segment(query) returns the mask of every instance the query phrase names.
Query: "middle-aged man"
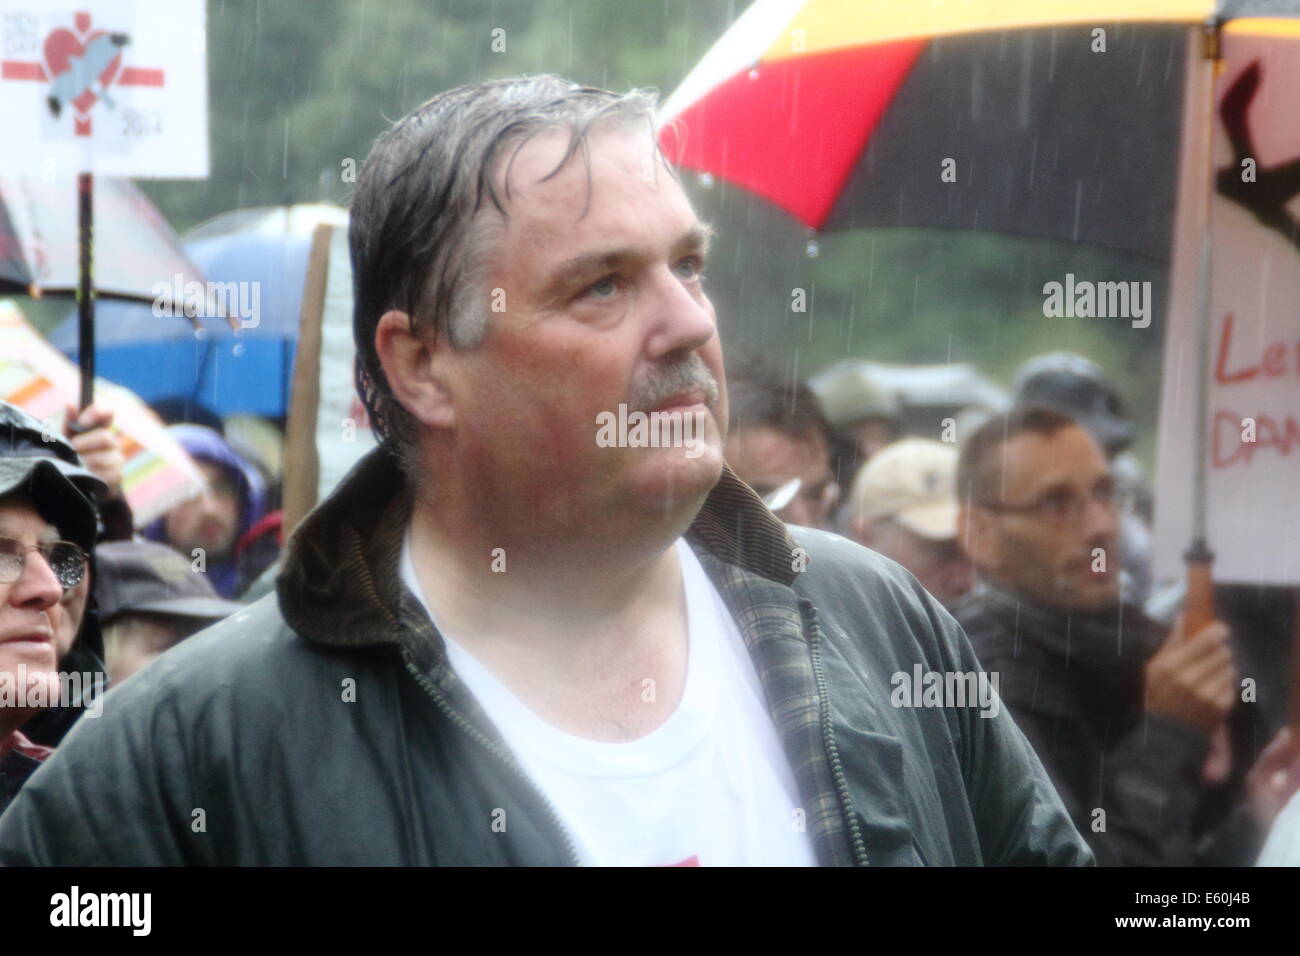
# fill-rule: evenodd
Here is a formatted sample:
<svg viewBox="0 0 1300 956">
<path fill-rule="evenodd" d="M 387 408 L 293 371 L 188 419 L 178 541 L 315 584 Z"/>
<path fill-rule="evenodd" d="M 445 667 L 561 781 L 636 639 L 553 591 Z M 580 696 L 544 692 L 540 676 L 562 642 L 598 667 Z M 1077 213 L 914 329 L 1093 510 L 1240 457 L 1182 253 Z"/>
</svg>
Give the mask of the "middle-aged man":
<svg viewBox="0 0 1300 956">
<path fill-rule="evenodd" d="M 93 474 L 82 467 L 73 448 L 56 436 L 45 433 L 42 424 L 14 406 L 0 402 L 0 811 L 7 805 L 36 767 L 50 755 L 52 748 L 32 740 L 22 731 L 39 712 L 76 702 L 61 699 L 60 662 L 66 658 L 78 634 L 88 594 L 87 554 L 94 544 L 97 526 L 93 495 L 106 486 Z"/>
<path fill-rule="evenodd" d="M 1030 747 L 1001 707 L 891 706 L 891 673 L 973 673 L 979 667 L 957 624 L 897 566 L 839 537 L 783 526 L 722 462 L 727 403 L 714 312 L 699 283 L 708 234 L 653 145 L 653 102 L 539 77 L 459 87 L 424 104 L 377 141 L 359 181 L 351 221 L 360 387 L 383 441 L 293 533 L 277 593 L 175 648 L 114 692 L 103 719 L 80 724 L 0 819 L 0 863 L 778 864 L 1077 864 L 1091 859 Z M 692 416 L 690 445 L 597 441 L 598 421 L 620 413 Z"/>
<path fill-rule="evenodd" d="M 1267 828 L 1300 779 L 1287 771 L 1295 750 L 1285 733 L 1264 750 L 1246 779 L 1246 809 L 1208 826 L 1198 819 L 1209 740 L 1236 700 L 1237 686 L 1227 628 L 1217 621 L 1188 636 L 1178 624 L 1167 637 L 1137 609 L 1121 601 L 1115 485 L 1101 446 L 1071 418 L 1046 406 L 1026 405 L 985 423 L 964 443 L 958 467 L 961 537 L 979 576 L 977 587 L 954 608 L 984 667 L 1000 675 L 1002 697 L 1047 767 L 1070 813 L 1102 864 L 1139 865 L 1251 861 Z"/>
</svg>

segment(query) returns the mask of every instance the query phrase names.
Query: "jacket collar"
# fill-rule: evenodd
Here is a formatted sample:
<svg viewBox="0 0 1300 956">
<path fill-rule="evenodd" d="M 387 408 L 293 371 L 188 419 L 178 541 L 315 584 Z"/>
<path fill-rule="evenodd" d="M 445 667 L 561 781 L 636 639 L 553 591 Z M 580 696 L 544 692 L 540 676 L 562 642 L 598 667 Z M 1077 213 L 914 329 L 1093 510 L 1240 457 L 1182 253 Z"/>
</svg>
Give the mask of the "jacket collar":
<svg viewBox="0 0 1300 956">
<path fill-rule="evenodd" d="M 284 569 L 276 583 L 282 613 L 290 626 L 306 639 L 338 646 L 401 642 L 403 590 L 397 569 L 402 541 L 410 518 L 411 501 L 404 477 L 392 457 L 379 448 L 363 457 L 332 494 L 305 518 L 287 542 Z M 783 523 L 768 511 L 758 496 L 725 464 L 721 475 L 686 535 L 695 548 L 747 573 L 780 585 L 790 586 L 797 576 L 792 558 L 796 549 Z"/>
<path fill-rule="evenodd" d="M 819 864 L 842 865 L 856 862 L 844 806 L 834 780 L 824 724 L 829 718 L 814 665 L 819 633 L 815 608 L 791 588 L 796 578 L 796 548 L 783 523 L 766 508 L 757 494 L 727 466 L 685 535 L 734 618 L 750 652 L 802 801 L 806 825 Z M 285 569 L 277 581 L 281 611 L 288 625 L 305 638 L 337 646 L 395 643 L 451 704 L 501 745 L 505 742 L 450 667 L 443 642 L 417 600 L 403 585 L 396 569 L 412 506 L 401 472 L 389 455 L 378 449 L 364 457 L 329 498 L 305 518 L 288 543 Z M 807 568 L 807 555 L 802 553 L 800 567 Z"/>
</svg>

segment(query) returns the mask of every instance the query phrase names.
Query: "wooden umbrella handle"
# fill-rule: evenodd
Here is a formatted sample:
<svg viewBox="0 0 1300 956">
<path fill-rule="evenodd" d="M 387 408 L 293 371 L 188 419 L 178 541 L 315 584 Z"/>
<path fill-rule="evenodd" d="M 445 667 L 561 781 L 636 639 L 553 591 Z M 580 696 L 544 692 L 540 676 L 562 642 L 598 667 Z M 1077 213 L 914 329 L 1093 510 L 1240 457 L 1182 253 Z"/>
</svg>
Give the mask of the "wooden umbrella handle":
<svg viewBox="0 0 1300 956">
<path fill-rule="evenodd" d="M 1197 633 L 1215 620 L 1215 612 L 1212 575 L 1212 557 L 1203 557 L 1199 556 L 1189 556 L 1187 562 L 1187 592 L 1184 615 L 1184 635 L 1189 637 Z"/>
<path fill-rule="evenodd" d="M 1289 695 L 1288 722 L 1295 739 L 1300 740 L 1300 587 L 1296 587 L 1293 592 L 1290 683 L 1288 691 Z"/>
<path fill-rule="evenodd" d="M 1184 613 L 1183 640 L 1189 639 L 1215 620 L 1212 572 L 1213 555 L 1202 542 L 1197 542 L 1186 555 L 1187 567 L 1187 592 Z M 1202 779 L 1209 784 L 1218 784 L 1227 779 L 1231 772 L 1232 762 L 1231 744 L 1226 723 L 1221 723 L 1211 735 L 1209 752 L 1202 768 Z"/>
</svg>

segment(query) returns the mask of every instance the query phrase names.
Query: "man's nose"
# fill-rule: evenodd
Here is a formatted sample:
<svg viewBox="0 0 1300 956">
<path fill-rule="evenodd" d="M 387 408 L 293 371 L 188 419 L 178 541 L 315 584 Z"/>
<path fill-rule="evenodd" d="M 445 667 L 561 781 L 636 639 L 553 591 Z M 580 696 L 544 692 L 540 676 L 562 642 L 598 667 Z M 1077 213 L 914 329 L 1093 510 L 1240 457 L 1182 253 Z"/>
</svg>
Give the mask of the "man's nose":
<svg viewBox="0 0 1300 956">
<path fill-rule="evenodd" d="M 698 286 L 688 287 L 669 267 L 659 271 L 650 287 L 652 302 L 649 317 L 650 331 L 648 345 L 649 355 L 652 361 L 680 351 L 694 351 L 709 341 L 717 331 L 712 306 Z"/>
<path fill-rule="evenodd" d="M 1086 501 L 1083 519 L 1083 531 L 1089 542 L 1112 542 L 1118 534 L 1118 513 L 1115 506 L 1090 497 Z"/>
<path fill-rule="evenodd" d="M 45 609 L 59 602 L 63 594 L 63 588 L 54 572 L 41 553 L 34 550 L 27 552 L 20 578 L 12 584 L 9 597 L 10 603 L 19 606 L 28 606 Z"/>
</svg>

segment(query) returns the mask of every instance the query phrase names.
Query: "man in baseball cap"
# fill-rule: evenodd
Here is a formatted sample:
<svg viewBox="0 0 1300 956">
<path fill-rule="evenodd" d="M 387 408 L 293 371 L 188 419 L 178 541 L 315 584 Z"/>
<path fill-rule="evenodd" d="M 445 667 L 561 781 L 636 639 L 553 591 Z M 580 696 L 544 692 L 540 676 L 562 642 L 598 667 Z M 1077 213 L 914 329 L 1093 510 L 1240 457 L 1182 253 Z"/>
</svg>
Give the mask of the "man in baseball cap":
<svg viewBox="0 0 1300 956">
<path fill-rule="evenodd" d="M 851 492 L 851 532 L 856 541 L 902 564 L 939 600 L 949 606 L 973 586 L 972 567 L 957 543 L 958 504 L 954 490 L 958 455 L 955 447 L 927 439 L 907 438 L 885 447 L 859 470 Z"/>
<path fill-rule="evenodd" d="M 1127 416 L 1121 398 L 1107 380 L 1100 366 L 1083 356 L 1068 352 L 1052 352 L 1033 357 L 1022 364 L 1015 375 L 1014 403 L 1043 405 L 1069 415 L 1094 438 L 1110 459 L 1130 446 L 1134 437 L 1134 426 Z"/>
<path fill-rule="evenodd" d="M 82 466 L 72 446 L 22 409 L 0 401 L 0 810 L 5 806 L 34 769 L 50 752 L 50 748 L 33 742 L 19 730 L 39 711 L 52 706 L 77 707 L 82 701 L 60 700 L 59 663 L 67 657 L 80 630 L 88 584 L 88 558 L 96 540 L 97 522 L 94 497 L 106 488 L 103 482 Z"/>
</svg>

